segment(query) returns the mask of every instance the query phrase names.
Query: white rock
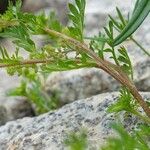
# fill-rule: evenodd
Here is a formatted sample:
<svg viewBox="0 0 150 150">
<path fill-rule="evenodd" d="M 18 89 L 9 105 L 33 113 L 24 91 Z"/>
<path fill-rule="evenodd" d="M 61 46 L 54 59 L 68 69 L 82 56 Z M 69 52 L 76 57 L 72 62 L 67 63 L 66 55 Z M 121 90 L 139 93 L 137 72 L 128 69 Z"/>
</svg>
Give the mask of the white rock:
<svg viewBox="0 0 150 150">
<path fill-rule="evenodd" d="M 9 121 L 14 120 L 25 117 L 29 116 L 33 116 L 35 115 L 30 103 L 29 103 L 25 97 L 12 97 L 0 96 L 0 125 L 2 125 Z"/>
<path fill-rule="evenodd" d="M 64 147 L 64 141 L 67 137 L 68 133 L 80 131 L 83 128 L 87 130 L 89 143 L 91 143 L 90 146 L 96 146 L 95 150 L 100 146 L 104 144 L 105 140 L 109 135 L 113 136 L 115 135 L 110 126 L 110 123 L 117 122 L 119 119 L 125 127 L 129 132 L 134 128 L 136 129 L 138 125 L 142 123 L 142 121 L 135 117 L 129 114 L 124 117 L 124 113 L 122 113 L 118 117 L 114 114 L 110 114 L 106 113 L 108 106 L 115 102 L 115 101 L 119 93 L 108 93 L 99 95 L 86 99 L 77 101 L 73 103 L 66 105 L 60 109 L 55 111 L 50 112 L 34 118 L 25 118 L 20 120 L 14 121 L 8 123 L 4 126 L 0 127 L 0 150 L 23 150 L 21 149 L 30 150 L 34 149 L 39 150 L 67 150 Z M 144 100 L 150 99 L 150 93 L 143 93 Z"/>
<path fill-rule="evenodd" d="M 17 87 L 19 83 L 19 78 L 16 76 L 9 76 L 4 69 L 0 69 L 0 96 L 6 95 L 5 94 L 5 92 L 10 89 L 13 88 Z"/>
<path fill-rule="evenodd" d="M 86 69 L 88 68 L 84 69 L 81 69 L 69 71 L 59 72 L 54 73 L 50 74 L 46 82 L 45 87 L 45 91 L 51 96 L 52 96 L 56 93 L 58 98 L 61 103 L 68 103 L 73 101 L 76 100 L 89 97 L 97 94 L 106 92 L 110 91 L 114 91 L 118 90 L 120 86 L 119 82 L 114 79 L 109 75 L 103 71 L 99 69 L 93 68 Z M 136 85 L 139 90 L 144 91 L 150 91 L 150 60 L 147 56 L 147 58 L 142 58 L 138 57 L 137 62 L 134 62 L 134 80 Z"/>
<path fill-rule="evenodd" d="M 51 73 L 48 78 L 45 85 L 45 91 L 49 94 L 47 95 L 53 96 L 56 92 L 58 99 L 59 99 L 61 103 L 65 104 L 73 101 L 76 100 L 89 97 L 93 95 L 95 95 L 102 92 L 111 91 L 118 88 L 118 86 L 115 81 L 110 78 L 110 76 L 109 76 L 101 70 L 99 69 L 93 68 L 87 69 L 89 68 L 83 69 L 85 68 L 81 69 L 69 71 L 67 71 L 61 72 Z M 111 87 L 112 89 L 109 88 Z"/>
</svg>

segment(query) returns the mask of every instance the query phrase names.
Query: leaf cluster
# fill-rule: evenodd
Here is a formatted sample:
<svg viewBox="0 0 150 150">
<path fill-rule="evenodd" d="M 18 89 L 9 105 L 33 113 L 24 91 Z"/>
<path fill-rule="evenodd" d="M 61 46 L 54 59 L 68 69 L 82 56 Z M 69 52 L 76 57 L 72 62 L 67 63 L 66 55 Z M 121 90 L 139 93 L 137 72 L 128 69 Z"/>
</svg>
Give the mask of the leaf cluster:
<svg viewBox="0 0 150 150">
<path fill-rule="evenodd" d="M 30 68 L 30 72 L 29 72 L 27 77 L 26 78 L 24 77 L 21 82 L 19 87 L 12 89 L 7 92 L 7 96 L 22 96 L 26 97 L 31 104 L 34 104 L 35 110 L 36 115 L 48 112 L 48 111 L 53 110 L 59 107 L 60 107 L 60 103 L 58 99 L 58 95 L 57 92 L 53 93 L 54 94 L 50 97 L 45 91 L 43 87 L 43 86 L 44 79 L 40 79 L 44 77 L 42 76 L 37 76 L 37 74 L 35 74 L 34 70 L 31 70 Z"/>
<path fill-rule="evenodd" d="M 84 0 L 75 0 L 76 5 L 74 5 L 71 3 L 68 4 L 70 12 L 68 16 L 73 25 L 70 27 L 68 27 L 68 28 L 70 32 L 71 36 L 81 41 L 83 41 L 84 35 L 83 37 L 84 27 L 84 17 L 85 9 L 86 1 Z"/>
<path fill-rule="evenodd" d="M 139 26 L 138 22 L 139 23 L 142 24 L 143 20 L 142 19 L 146 18 L 147 14 L 148 16 L 148 11 L 146 14 L 142 14 L 145 16 L 141 16 L 144 18 L 138 18 L 138 16 L 135 12 L 135 8 L 142 9 L 137 6 L 140 6 L 142 2 L 139 5 L 139 0 L 137 0 L 136 5 L 135 3 L 135 7 L 133 11 L 133 15 L 132 15 L 130 20 L 129 15 L 127 19 L 126 19 L 121 12 L 119 8 L 116 8 L 117 15 L 118 21 L 115 17 L 114 19 L 110 14 L 109 16 L 110 20 L 112 23 L 114 29 L 119 32 L 119 34 L 116 38 L 111 41 L 111 44 L 114 46 L 118 45 L 126 40 L 130 39 L 133 43 L 141 49 L 146 55 L 150 56 L 150 55 L 149 51 L 144 48 L 133 36 L 133 34 L 137 29 Z M 137 22 L 134 22 L 136 21 L 132 19 L 135 18 L 135 14 L 136 16 Z M 132 29 L 130 30 L 128 32 L 128 29 Z"/>
<path fill-rule="evenodd" d="M 113 125 L 113 129 L 118 133 L 118 137 L 112 137 L 108 138 L 106 146 L 105 146 L 100 150 L 148 150 L 150 148 L 147 141 L 148 141 L 148 137 L 150 132 L 148 132 L 147 131 L 149 131 L 150 127 L 148 126 L 142 126 L 139 131 L 134 131 L 134 134 L 130 135 L 121 125 Z M 145 137 L 145 141 L 144 142 L 143 137 Z M 146 133 L 145 132 L 146 130 Z"/>
<path fill-rule="evenodd" d="M 106 143 L 101 146 L 100 150 L 149 150 L 150 148 L 149 142 L 150 130 L 150 126 L 146 125 L 141 125 L 138 130 L 133 130 L 132 133 L 129 134 L 124 128 L 121 124 L 112 124 L 111 126 L 116 134 L 115 137 L 113 137 L 111 136 L 106 139 Z M 87 132 L 80 131 L 79 133 L 73 133 L 69 134 L 67 140 L 65 140 L 65 145 L 71 150 L 86 150 L 88 146 L 89 148 L 90 146 L 87 136 Z"/>
<path fill-rule="evenodd" d="M 123 87 L 120 91 L 120 95 L 117 102 L 109 107 L 108 110 L 108 112 L 112 113 L 113 112 L 119 112 L 124 110 L 125 111 L 133 113 L 135 111 L 136 107 L 136 103 L 130 92 L 128 91 L 129 90 Z"/>
<path fill-rule="evenodd" d="M 88 143 L 87 139 L 87 135 L 86 131 L 83 130 L 77 133 L 75 133 L 73 132 L 69 134 L 67 139 L 66 139 L 64 143 L 65 143 L 65 144 L 69 149 L 70 150 L 83 150 L 87 149 Z"/>
</svg>

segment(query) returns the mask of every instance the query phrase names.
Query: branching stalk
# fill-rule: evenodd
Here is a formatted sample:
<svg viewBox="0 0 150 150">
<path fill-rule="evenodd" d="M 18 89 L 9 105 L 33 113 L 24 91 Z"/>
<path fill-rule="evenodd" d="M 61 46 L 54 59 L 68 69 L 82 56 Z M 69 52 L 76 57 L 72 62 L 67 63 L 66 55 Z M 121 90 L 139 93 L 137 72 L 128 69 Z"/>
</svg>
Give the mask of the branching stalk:
<svg viewBox="0 0 150 150">
<path fill-rule="evenodd" d="M 25 61 L 21 61 L 14 63 L 10 64 L 6 63 L 8 64 L 2 63 L 0 63 L 0 68 L 10 67 L 17 66 L 26 65 L 30 65 L 42 63 L 46 63 L 52 60 L 23 60 Z"/>
<path fill-rule="evenodd" d="M 90 49 L 88 47 L 85 43 L 82 43 L 74 39 L 63 34 L 47 28 L 45 28 L 45 32 L 53 36 L 55 36 L 63 39 L 67 42 L 65 43 L 69 43 L 75 46 L 78 50 L 86 53 L 91 56 L 98 66 L 100 68 L 109 74 L 122 84 L 129 89 L 131 93 L 143 109 L 149 118 L 150 118 L 150 109 L 146 102 L 144 101 L 142 97 L 139 93 L 137 89 L 134 84 L 122 70 L 119 66 L 113 65 L 107 61 L 103 60 L 99 57 Z"/>
<path fill-rule="evenodd" d="M 31 65 L 38 64 L 48 64 L 56 62 L 55 61 L 51 59 L 42 59 L 44 60 L 40 59 L 42 60 L 38 59 L 40 60 L 32 59 L 34 60 L 27 60 L 19 61 L 15 63 L 14 62 L 12 63 L 0 63 L 0 68 L 12 67 L 19 66 Z M 89 61 L 85 64 L 81 66 L 83 67 L 87 67 L 91 65 L 92 67 L 96 67 L 97 65 L 90 61 Z M 71 59 L 74 61 L 78 64 L 78 63 L 82 63 L 81 60 L 77 59 Z"/>
<path fill-rule="evenodd" d="M 103 70 L 109 74 L 123 85 L 129 89 L 131 93 L 143 109 L 149 118 L 150 118 L 150 109 L 146 102 L 144 101 L 142 97 L 139 93 L 137 89 L 134 84 L 122 70 L 119 66 L 116 65 L 111 63 L 111 62 L 104 60 L 99 57 L 90 49 L 88 47 L 85 43 L 80 42 L 74 39 L 63 34 L 47 28 L 45 28 L 45 32 L 51 35 L 61 38 L 67 43 L 73 45 L 75 48 L 81 52 L 84 52 L 88 54 L 94 60 L 97 65 L 94 66 Z M 12 64 L 0 63 L 0 68 L 6 67 L 10 67 L 24 65 L 30 65 L 44 63 L 49 63 L 53 61 L 54 60 L 47 59 L 49 60 L 42 59 L 44 60 L 26 60 L 17 62 Z"/>
</svg>

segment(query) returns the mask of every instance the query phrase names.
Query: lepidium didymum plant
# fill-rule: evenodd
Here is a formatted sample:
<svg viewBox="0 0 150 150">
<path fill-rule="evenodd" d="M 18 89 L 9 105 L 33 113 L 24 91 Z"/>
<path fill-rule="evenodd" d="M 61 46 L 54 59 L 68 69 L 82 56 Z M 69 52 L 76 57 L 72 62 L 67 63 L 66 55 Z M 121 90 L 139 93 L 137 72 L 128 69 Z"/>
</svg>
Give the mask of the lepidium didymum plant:
<svg viewBox="0 0 150 150">
<path fill-rule="evenodd" d="M 142 23 L 149 13 L 150 9 L 150 0 L 137 0 L 132 15 L 127 19 L 122 15 L 120 10 L 117 7 L 117 14 L 119 19 L 114 19 L 111 15 L 109 20 L 108 27 L 104 27 L 104 29 L 98 36 L 90 37 L 84 37 L 84 20 L 86 1 L 84 0 L 75 0 L 74 4 L 68 3 L 69 11 L 68 17 L 72 25 L 64 26 L 59 22 L 52 12 L 48 17 L 43 13 L 39 15 L 36 15 L 28 13 L 23 13 L 21 10 L 21 2 L 17 0 L 16 6 L 10 5 L 6 13 L 0 16 L 0 36 L 10 38 L 16 47 L 14 54 L 9 54 L 8 50 L 4 47 L 0 47 L 1 56 L 0 59 L 0 68 L 6 68 L 9 75 L 17 74 L 25 77 L 31 80 L 34 80 L 36 75 L 39 72 L 45 73 L 55 71 L 60 71 L 76 69 L 86 67 L 95 67 L 103 70 L 106 72 L 123 85 L 120 91 L 120 95 L 118 102 L 108 108 L 109 112 L 118 112 L 124 110 L 136 115 L 142 119 L 147 123 L 150 123 L 150 110 L 149 105 L 141 96 L 133 82 L 133 70 L 131 61 L 127 50 L 123 44 L 124 40 L 132 40 L 136 45 L 140 47 L 143 52 L 150 56 L 150 53 L 144 48 L 134 39 L 133 34 Z M 31 38 L 34 35 L 42 35 L 46 37 L 49 42 L 40 48 L 39 49 Z M 114 63 L 112 63 L 105 59 L 106 53 L 109 53 Z M 25 59 L 20 53 L 21 50 L 26 51 L 29 57 Z M 145 115 L 141 114 L 138 110 L 139 106 L 143 108 Z M 70 57 L 69 53 L 74 53 L 75 57 Z M 114 36 L 117 30 L 118 36 Z M 89 42 L 85 41 L 89 40 Z"/>
</svg>

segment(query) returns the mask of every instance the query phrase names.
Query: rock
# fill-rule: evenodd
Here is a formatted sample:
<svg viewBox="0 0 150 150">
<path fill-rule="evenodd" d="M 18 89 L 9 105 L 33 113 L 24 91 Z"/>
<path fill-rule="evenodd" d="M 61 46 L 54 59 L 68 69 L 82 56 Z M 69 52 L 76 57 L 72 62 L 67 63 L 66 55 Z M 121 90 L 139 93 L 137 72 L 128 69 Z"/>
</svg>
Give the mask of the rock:
<svg viewBox="0 0 150 150">
<path fill-rule="evenodd" d="M 111 14 L 112 16 L 116 16 L 116 6 L 120 8 L 123 13 L 123 14 L 127 15 L 128 11 L 130 11 L 132 7 L 133 9 L 134 3 L 136 1 L 130 0 L 126 0 L 126 1 L 124 4 L 122 1 L 118 0 L 110 1 L 112 0 L 104 0 L 106 1 L 100 0 L 87 0 L 87 4 L 86 8 L 85 19 L 86 28 L 85 31 L 86 35 L 91 36 L 97 35 L 102 29 L 105 26 L 108 19 L 108 14 Z"/>
<path fill-rule="evenodd" d="M 0 69 L 0 126 L 4 124 L 9 121 L 19 119 L 17 118 L 22 118 L 28 116 L 33 116 L 35 115 L 30 103 L 28 101 L 25 97 L 7 97 L 5 96 L 7 91 L 16 87 L 19 85 L 20 79 L 17 75 L 11 76 L 6 73 L 6 70 L 2 69 Z M 10 45 L 5 43 L 2 44 L 6 44 L 9 48 L 10 46 Z"/>
<path fill-rule="evenodd" d="M 137 61 L 135 66 L 134 69 L 134 78 L 135 84 L 139 90 L 144 91 L 150 91 L 150 70 L 149 72 L 150 68 L 150 58 L 146 57 L 148 58 L 141 57 L 143 58 L 137 57 L 138 61 Z"/>
<path fill-rule="evenodd" d="M 19 78 L 16 76 L 9 76 L 4 69 L 0 69 L 0 96 L 6 95 L 5 94 L 5 92 L 10 89 L 13 88 L 17 87 L 19 84 Z"/>
<path fill-rule="evenodd" d="M 7 122 L 6 118 L 7 120 L 6 116 L 6 112 L 7 112 L 5 107 L 4 107 L 0 105 L 0 125 L 2 125 L 6 123 Z"/>
<path fill-rule="evenodd" d="M 69 71 L 62 72 L 58 72 L 50 74 L 46 82 L 45 87 L 45 91 L 51 96 L 52 96 L 56 93 L 58 93 L 58 98 L 63 104 L 68 103 L 73 101 L 76 100 L 89 97 L 98 94 L 105 92 L 118 90 L 120 86 L 119 82 L 114 79 L 109 75 L 103 71 L 99 69 L 93 68 L 86 69 L 88 68 L 84 69 L 81 69 Z M 137 62 L 134 62 L 134 80 L 136 85 L 139 90 L 144 91 L 150 91 L 150 70 L 149 72 L 150 64 L 150 59 L 148 58 L 143 58 L 137 57 L 139 58 Z"/>
<path fill-rule="evenodd" d="M 118 93 L 114 92 L 115 93 L 108 93 L 95 96 L 87 99 L 79 100 L 65 106 L 58 110 L 54 111 L 32 118 L 25 118 L 15 121 L 9 122 L 5 125 L 0 128 L 0 150 L 20 150 L 25 149 L 33 150 L 31 149 L 41 150 L 39 149 L 46 150 L 65 150 L 64 145 L 64 141 L 67 137 L 69 132 L 78 132 L 83 128 L 87 130 L 88 138 L 89 143 L 91 147 L 94 143 L 95 148 L 96 146 L 95 150 L 100 146 L 104 144 L 105 140 L 108 136 L 115 136 L 115 135 L 110 126 L 110 123 L 117 122 L 118 120 L 122 122 L 127 131 L 131 132 L 133 128 L 136 129 L 138 125 L 142 123 L 138 118 L 129 114 L 125 117 L 123 111 L 119 116 L 114 114 L 109 114 L 106 112 L 108 107 L 113 103 L 114 103 L 118 96 Z M 150 93 L 142 93 L 143 98 L 146 100 L 150 99 Z"/>
<path fill-rule="evenodd" d="M 14 6 L 16 2 L 16 0 L 1 0 L 0 3 L 0 14 L 6 13 L 5 12 L 7 9 L 8 5 L 10 1 L 13 3 Z M 22 0 L 22 1 L 23 1 L 24 0 Z"/>
<path fill-rule="evenodd" d="M 63 21 L 61 22 L 65 24 L 66 24 L 67 20 L 67 4 L 69 0 L 36 0 L 36 4 L 34 0 L 26 0 L 23 7 L 23 10 L 29 12 L 39 12 L 44 10 L 44 12 L 45 10 L 48 15 L 50 11 L 55 11 L 58 15 L 59 20 Z"/>
<path fill-rule="evenodd" d="M 49 4 L 47 0 L 37 0 L 35 4 L 35 1 L 33 0 L 25 0 L 25 2 L 23 8 L 24 11 L 33 12 L 43 8 L 47 7 Z"/>
<path fill-rule="evenodd" d="M 110 79 L 110 77 L 105 73 L 102 70 L 94 68 L 89 68 L 91 69 L 85 68 L 87 69 L 80 69 L 76 70 L 68 71 L 61 72 L 51 73 L 48 78 L 45 85 L 45 91 L 49 94 L 47 95 L 53 96 L 56 92 L 58 99 L 59 99 L 61 103 L 67 103 L 71 102 L 75 100 L 86 98 L 91 96 L 94 95 L 98 94 L 102 92 L 111 91 L 118 88 L 118 86 L 114 80 Z M 112 83 L 115 82 L 115 84 Z"/>
<path fill-rule="evenodd" d="M 133 8 L 133 1 L 129 0 L 126 1 L 126 6 L 125 4 L 118 0 L 113 1 L 113 2 L 110 0 L 101 1 L 103 0 L 86 0 L 87 3 L 86 8 L 85 18 L 86 28 L 86 33 L 89 35 L 93 35 L 98 33 L 98 32 L 106 23 L 108 13 L 112 14 L 113 11 L 113 15 L 115 11 L 115 7 L 118 6 L 123 10 L 123 12 L 127 14 L 127 10 L 129 10 L 132 6 Z M 26 0 L 23 6 L 23 10 L 25 11 L 32 12 L 37 12 L 43 10 L 47 12 L 51 11 L 55 11 L 58 15 L 58 18 L 65 24 L 66 24 L 68 20 L 67 18 L 68 8 L 67 3 L 72 1 L 73 2 L 75 1 L 73 0 L 50 0 L 52 1 L 46 0 L 37 0 L 35 4 L 34 0 Z"/>
<path fill-rule="evenodd" d="M 22 97 L 8 97 L 0 96 L 0 125 L 2 125 L 9 121 L 14 120 L 28 116 L 34 116 L 34 112 L 32 108 L 30 103 L 28 102 L 26 98 Z"/>
<path fill-rule="evenodd" d="M 107 15 L 109 12 L 111 15 L 112 11 L 114 13 L 115 10 L 114 10 L 116 6 L 119 6 L 126 14 L 128 9 L 129 10 L 132 6 L 133 8 L 133 1 L 129 0 L 126 0 L 126 5 L 120 1 L 118 0 L 113 1 L 109 0 L 104 0 L 106 1 L 100 0 L 86 0 L 87 3 L 86 8 L 86 19 L 85 19 L 87 26 L 86 30 L 93 34 L 94 33 L 98 33 L 93 31 L 102 28 L 104 24 L 105 26 Z M 50 10 L 54 10 L 58 13 L 58 17 L 64 22 L 63 18 L 64 20 L 65 18 L 65 22 L 67 21 L 66 19 L 68 7 L 67 8 L 67 3 L 70 2 L 74 2 L 74 0 L 50 0 L 52 1 L 46 0 L 37 0 L 35 4 L 35 1 L 33 0 L 25 0 L 25 2 L 23 8 L 24 11 L 34 12 L 37 11 L 47 8 L 50 12 Z"/>
</svg>

